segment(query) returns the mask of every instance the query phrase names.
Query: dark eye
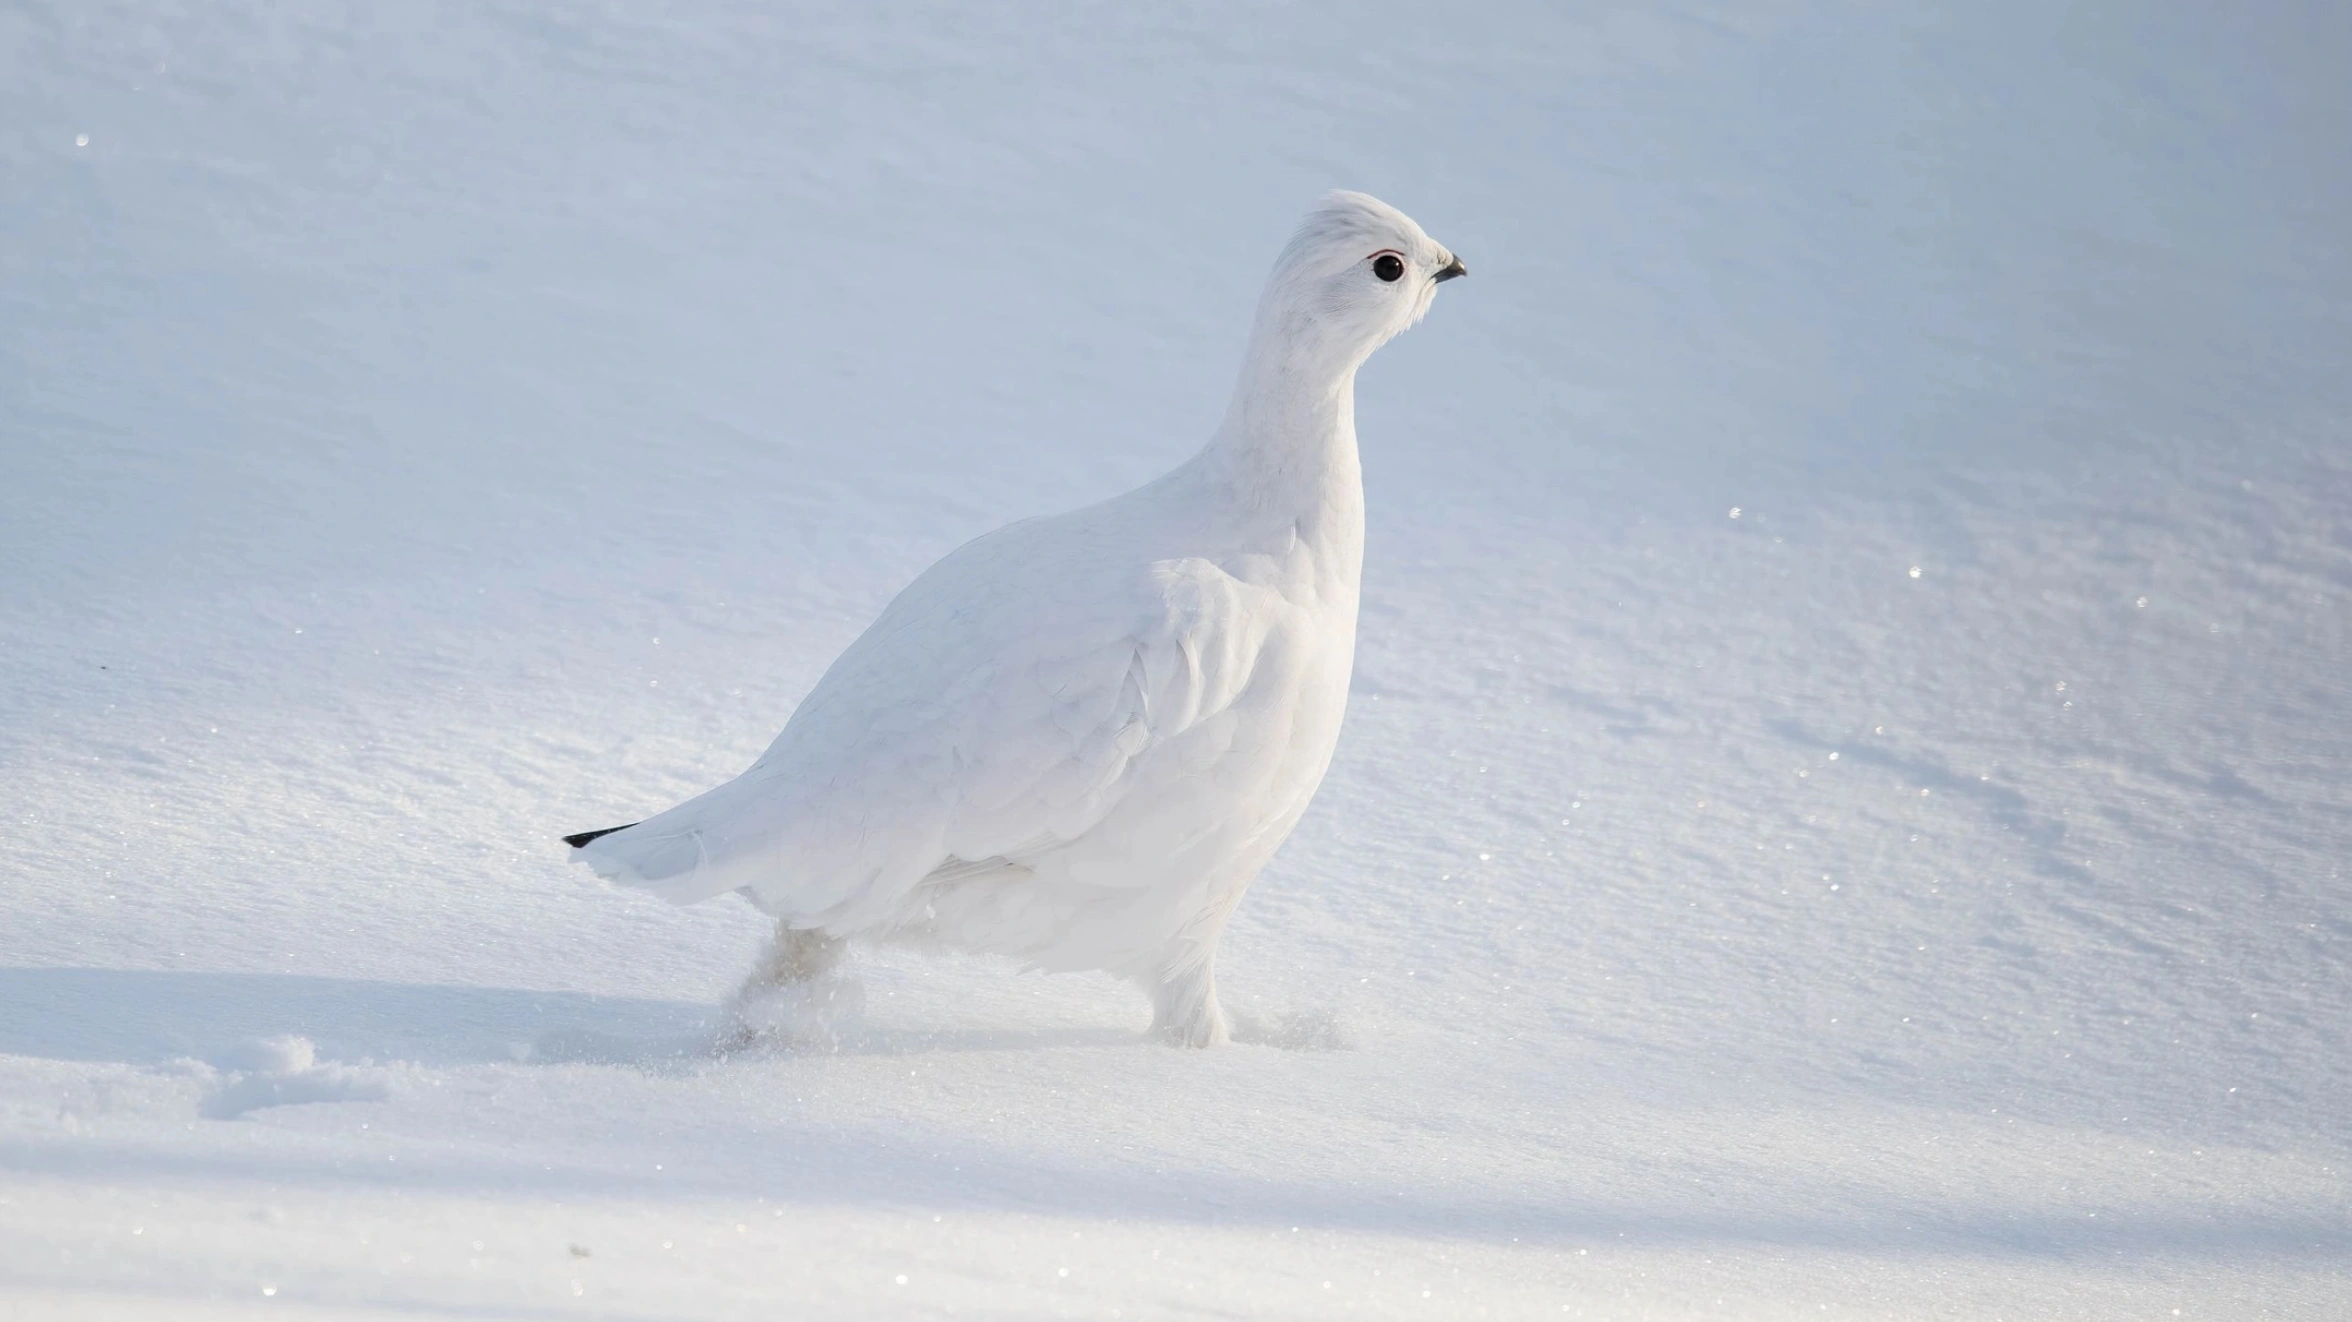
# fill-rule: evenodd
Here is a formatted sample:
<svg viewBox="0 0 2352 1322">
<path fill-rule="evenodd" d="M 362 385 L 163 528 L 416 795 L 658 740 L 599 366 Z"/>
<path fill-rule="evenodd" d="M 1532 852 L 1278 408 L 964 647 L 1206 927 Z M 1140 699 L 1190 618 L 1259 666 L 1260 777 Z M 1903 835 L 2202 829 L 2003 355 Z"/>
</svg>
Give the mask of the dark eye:
<svg viewBox="0 0 2352 1322">
<path fill-rule="evenodd" d="M 1384 282 L 1394 282 L 1400 279 L 1406 269 L 1403 261 L 1397 254 L 1384 252 L 1374 257 L 1371 268 L 1377 277 Z"/>
</svg>

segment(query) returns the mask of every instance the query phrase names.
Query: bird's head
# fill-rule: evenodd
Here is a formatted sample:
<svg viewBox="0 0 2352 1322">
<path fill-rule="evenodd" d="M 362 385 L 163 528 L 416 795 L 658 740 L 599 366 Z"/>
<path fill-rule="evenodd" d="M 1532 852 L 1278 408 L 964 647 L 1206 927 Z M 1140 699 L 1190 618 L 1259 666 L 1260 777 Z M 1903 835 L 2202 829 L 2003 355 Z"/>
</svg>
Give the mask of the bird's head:
<svg viewBox="0 0 2352 1322">
<path fill-rule="evenodd" d="M 1351 369 L 1378 347 L 1420 319 L 1432 302 L 1438 284 L 1467 273 L 1462 261 L 1396 208 L 1360 192 L 1336 191 L 1326 195 L 1308 215 L 1278 260 L 1259 313 L 1260 335 L 1271 333 L 1286 340 L 1290 355 L 1340 356 Z"/>
</svg>

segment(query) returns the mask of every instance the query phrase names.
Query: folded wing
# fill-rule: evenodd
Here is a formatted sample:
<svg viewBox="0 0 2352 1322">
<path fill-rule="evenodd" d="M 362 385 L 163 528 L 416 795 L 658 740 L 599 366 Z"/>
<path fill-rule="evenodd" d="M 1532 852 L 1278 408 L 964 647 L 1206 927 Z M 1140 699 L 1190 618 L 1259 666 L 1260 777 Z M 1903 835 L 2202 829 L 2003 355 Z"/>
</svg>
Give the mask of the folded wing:
<svg viewBox="0 0 2352 1322">
<path fill-rule="evenodd" d="M 578 854 L 601 874 L 686 904 L 736 889 L 801 925 L 848 933 L 892 921 L 919 885 L 1015 868 L 1087 833 L 1128 794 L 1182 773 L 1222 714 L 1245 688 L 1275 602 L 1203 560 L 1167 560 L 1121 574 L 1115 556 L 1072 555 L 1070 537 L 1040 538 L 1033 523 L 1003 530 L 962 548 L 917 579 L 827 672 L 768 751 L 740 777 L 643 822 L 587 843 Z"/>
</svg>

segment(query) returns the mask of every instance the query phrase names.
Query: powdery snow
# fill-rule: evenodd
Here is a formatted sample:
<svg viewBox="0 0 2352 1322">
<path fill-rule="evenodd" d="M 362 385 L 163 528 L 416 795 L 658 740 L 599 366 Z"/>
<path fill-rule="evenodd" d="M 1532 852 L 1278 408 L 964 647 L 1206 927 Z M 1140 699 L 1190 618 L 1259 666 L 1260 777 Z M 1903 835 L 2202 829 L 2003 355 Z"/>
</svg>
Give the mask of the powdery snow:
<svg viewBox="0 0 2352 1322">
<path fill-rule="evenodd" d="M 828 12 L 706 0 L 686 7 L 33 4 L 0 15 L 0 784 L 0 1295 L 13 1317 L 806 1316 L 2335 1317 L 2352 1291 L 2352 514 L 2350 29 L 2333 8 L 1707 6 Z M 1394 200 L 1472 261 L 1442 326 L 1385 349 L 1359 391 L 1371 526 L 1356 690 L 1331 780 L 1235 918 L 1220 964 L 1242 1045 L 1187 1053 L 1144 1041 L 1145 1008 L 1111 980 L 899 955 L 860 957 L 866 1011 L 833 1052 L 710 1059 L 699 1043 L 762 932 L 742 905 L 677 910 L 569 870 L 555 835 L 686 795 L 745 766 L 828 662 L 913 571 L 998 520 L 1113 494 L 1190 454 L 1216 424 L 1268 253 L 1314 194 L 1336 184 Z"/>
</svg>

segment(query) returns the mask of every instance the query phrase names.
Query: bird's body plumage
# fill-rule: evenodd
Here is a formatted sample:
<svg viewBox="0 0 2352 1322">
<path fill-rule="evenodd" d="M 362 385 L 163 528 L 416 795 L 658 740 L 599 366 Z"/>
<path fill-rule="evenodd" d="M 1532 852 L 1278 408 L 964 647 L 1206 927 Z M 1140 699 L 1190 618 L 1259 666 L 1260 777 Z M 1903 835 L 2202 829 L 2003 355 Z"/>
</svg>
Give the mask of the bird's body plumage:
<svg viewBox="0 0 2352 1322">
<path fill-rule="evenodd" d="M 1011 955 L 1048 970 L 1107 969 L 1148 987 L 1162 1033 L 1204 1045 L 1226 1035 L 1213 990 L 1214 948 L 1228 914 L 1303 813 L 1336 748 L 1352 665 L 1363 542 L 1363 502 L 1352 415 L 1352 375 L 1366 354 L 1425 310 L 1427 295 L 1367 310 L 1318 299 L 1368 243 L 1411 252 L 1430 271 L 1455 261 L 1400 214 L 1360 194 L 1329 198 L 1276 269 L 1228 419 L 1206 450 L 1155 482 L 1095 506 L 1011 525 L 966 544 L 917 577 L 826 673 L 767 751 L 740 777 L 645 821 L 586 842 L 576 853 L 603 874 L 685 903 L 739 889 L 788 929 Z M 1353 234 L 1313 245 L 1317 221 Z"/>
</svg>

